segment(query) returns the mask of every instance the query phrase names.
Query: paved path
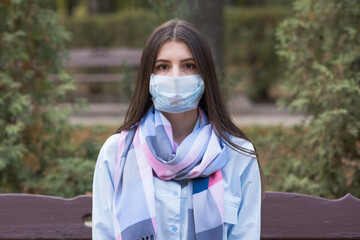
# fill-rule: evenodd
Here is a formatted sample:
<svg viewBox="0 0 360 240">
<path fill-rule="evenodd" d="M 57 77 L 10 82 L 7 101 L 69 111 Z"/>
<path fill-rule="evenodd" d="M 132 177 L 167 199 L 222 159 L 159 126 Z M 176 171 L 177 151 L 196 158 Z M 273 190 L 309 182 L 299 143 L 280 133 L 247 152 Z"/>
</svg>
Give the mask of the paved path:
<svg viewBox="0 0 360 240">
<path fill-rule="evenodd" d="M 274 104 L 253 104 L 241 97 L 232 100 L 228 104 L 228 108 L 235 123 L 240 126 L 253 125 L 280 125 L 287 126 L 297 124 L 307 119 L 303 116 L 299 115 L 290 115 L 286 110 L 281 110 Z M 127 109 L 127 104 L 106 103 L 104 104 L 89 104 L 87 109 L 70 117 L 70 121 L 75 124 L 94 125 L 118 125 L 122 123 Z"/>
</svg>

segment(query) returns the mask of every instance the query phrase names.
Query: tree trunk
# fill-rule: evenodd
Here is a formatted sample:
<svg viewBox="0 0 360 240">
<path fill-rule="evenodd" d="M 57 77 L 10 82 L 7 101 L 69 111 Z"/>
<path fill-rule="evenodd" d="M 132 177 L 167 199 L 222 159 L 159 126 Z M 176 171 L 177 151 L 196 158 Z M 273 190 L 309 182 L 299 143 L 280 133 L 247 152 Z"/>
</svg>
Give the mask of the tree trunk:
<svg viewBox="0 0 360 240">
<path fill-rule="evenodd" d="M 88 2 L 88 6 L 90 14 L 107 13 L 111 13 L 116 11 L 116 4 L 117 6 L 116 0 L 89 0 Z"/>
<path fill-rule="evenodd" d="M 188 19 L 206 38 L 210 46 L 214 59 L 217 69 L 217 71 L 220 82 L 224 82 L 223 81 L 225 77 L 224 66 L 224 49 L 223 45 L 224 31 L 223 10 L 224 12 L 224 1 L 220 0 L 185 0 L 189 12 L 187 15 L 189 16 Z"/>
</svg>

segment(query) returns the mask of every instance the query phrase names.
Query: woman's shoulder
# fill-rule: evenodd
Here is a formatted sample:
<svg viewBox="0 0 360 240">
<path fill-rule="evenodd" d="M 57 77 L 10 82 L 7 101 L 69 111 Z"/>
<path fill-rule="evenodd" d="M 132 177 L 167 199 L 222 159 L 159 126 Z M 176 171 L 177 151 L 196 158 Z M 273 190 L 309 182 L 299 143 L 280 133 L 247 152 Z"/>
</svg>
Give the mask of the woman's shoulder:
<svg viewBox="0 0 360 240">
<path fill-rule="evenodd" d="M 98 160 L 99 162 L 103 162 L 116 161 L 117 154 L 118 150 L 119 143 L 121 135 L 120 133 L 116 133 L 107 138 L 101 148 L 98 156 Z"/>
<path fill-rule="evenodd" d="M 244 149 L 248 151 L 253 151 L 255 150 L 254 146 L 249 140 L 242 138 L 231 135 L 230 134 L 229 138 L 231 142 Z"/>
<path fill-rule="evenodd" d="M 123 149 L 128 142 L 131 141 L 134 136 L 135 132 L 133 130 L 137 129 L 132 127 L 128 130 L 125 130 L 119 133 L 116 133 L 110 136 L 104 143 L 100 151 L 100 155 L 108 156 L 109 155 L 112 157 L 117 156 L 118 152 L 119 154 L 119 149 Z"/>
<path fill-rule="evenodd" d="M 107 138 L 102 147 L 102 149 L 110 149 L 117 148 L 120 138 L 121 133 L 116 133 Z"/>
<path fill-rule="evenodd" d="M 233 136 L 230 136 L 230 141 L 234 144 L 235 144 L 243 150 L 234 149 L 230 147 L 228 147 L 228 154 L 229 154 L 227 163 L 224 169 L 226 171 L 236 175 L 240 175 L 245 172 L 249 165 L 251 165 L 255 163 L 257 164 L 257 160 L 256 156 L 253 151 L 255 150 L 254 145 L 248 140 Z"/>
</svg>

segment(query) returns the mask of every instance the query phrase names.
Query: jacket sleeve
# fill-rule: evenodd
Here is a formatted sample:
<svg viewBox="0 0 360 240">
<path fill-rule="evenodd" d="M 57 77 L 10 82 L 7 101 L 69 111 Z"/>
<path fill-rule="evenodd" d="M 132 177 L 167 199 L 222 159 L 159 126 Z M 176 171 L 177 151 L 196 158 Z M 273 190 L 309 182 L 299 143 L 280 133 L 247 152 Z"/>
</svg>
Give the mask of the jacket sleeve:
<svg viewBox="0 0 360 240">
<path fill-rule="evenodd" d="M 113 212 L 112 213 L 113 205 L 114 185 L 113 178 L 116 165 L 117 149 L 118 144 L 117 143 L 118 138 L 115 134 L 106 141 L 100 151 L 97 161 L 94 173 L 93 184 L 93 196 L 92 219 L 92 239 L 97 240 L 111 240 L 115 239 L 114 235 Z"/>
</svg>

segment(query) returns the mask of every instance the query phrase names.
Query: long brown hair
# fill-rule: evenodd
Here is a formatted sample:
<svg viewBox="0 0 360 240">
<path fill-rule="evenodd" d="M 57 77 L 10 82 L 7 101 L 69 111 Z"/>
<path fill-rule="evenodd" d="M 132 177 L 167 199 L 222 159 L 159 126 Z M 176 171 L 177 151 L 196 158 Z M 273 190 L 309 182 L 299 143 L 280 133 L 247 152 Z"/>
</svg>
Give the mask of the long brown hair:
<svg viewBox="0 0 360 240">
<path fill-rule="evenodd" d="M 231 141 L 228 134 L 250 141 L 246 136 L 232 121 L 222 98 L 215 69 L 215 65 L 213 59 L 209 46 L 205 39 L 199 31 L 186 21 L 176 19 L 166 22 L 154 30 L 148 39 L 144 47 L 140 63 L 138 75 L 135 90 L 130 103 L 123 125 L 118 128 L 117 132 L 129 129 L 143 117 L 152 105 L 151 96 L 149 90 L 149 86 L 150 76 L 153 71 L 154 66 L 158 51 L 163 44 L 168 41 L 183 41 L 188 45 L 194 57 L 197 69 L 204 81 L 205 86 L 205 90 L 201 99 L 199 105 L 208 117 L 209 121 L 217 131 L 219 137 L 223 140 L 225 144 L 237 151 L 246 155 L 257 156 L 256 150 L 252 151 L 237 145 Z M 259 164 L 261 176 L 263 175 Z"/>
</svg>

